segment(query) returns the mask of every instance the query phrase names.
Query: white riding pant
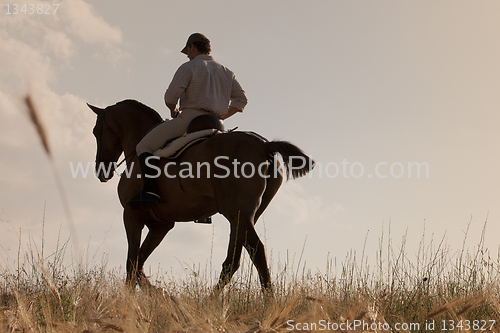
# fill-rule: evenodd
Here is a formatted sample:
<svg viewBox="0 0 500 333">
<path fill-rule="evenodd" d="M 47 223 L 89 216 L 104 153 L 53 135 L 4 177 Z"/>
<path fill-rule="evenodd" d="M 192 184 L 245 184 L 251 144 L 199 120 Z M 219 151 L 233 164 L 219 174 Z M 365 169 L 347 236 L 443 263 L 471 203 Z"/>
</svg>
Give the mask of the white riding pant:
<svg viewBox="0 0 500 333">
<path fill-rule="evenodd" d="M 153 153 L 161 147 L 167 140 L 184 135 L 186 133 L 189 123 L 198 116 L 207 114 L 211 114 L 210 112 L 196 109 L 183 109 L 177 117 L 170 120 L 166 120 L 149 131 L 136 147 L 137 154 L 140 155 L 145 152 Z"/>
</svg>

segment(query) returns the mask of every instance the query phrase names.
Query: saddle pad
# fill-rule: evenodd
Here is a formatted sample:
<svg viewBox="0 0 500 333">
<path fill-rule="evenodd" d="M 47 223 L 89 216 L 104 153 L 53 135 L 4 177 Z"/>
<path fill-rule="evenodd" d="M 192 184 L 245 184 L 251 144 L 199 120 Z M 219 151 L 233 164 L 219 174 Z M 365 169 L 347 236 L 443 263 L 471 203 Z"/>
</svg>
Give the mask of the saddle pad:
<svg viewBox="0 0 500 333">
<path fill-rule="evenodd" d="M 220 132 L 219 130 L 215 129 L 209 129 L 186 134 L 176 139 L 169 144 L 165 147 L 157 150 L 153 153 L 156 156 L 172 159 L 177 157 L 190 146 L 199 141 L 203 140 Z"/>
</svg>

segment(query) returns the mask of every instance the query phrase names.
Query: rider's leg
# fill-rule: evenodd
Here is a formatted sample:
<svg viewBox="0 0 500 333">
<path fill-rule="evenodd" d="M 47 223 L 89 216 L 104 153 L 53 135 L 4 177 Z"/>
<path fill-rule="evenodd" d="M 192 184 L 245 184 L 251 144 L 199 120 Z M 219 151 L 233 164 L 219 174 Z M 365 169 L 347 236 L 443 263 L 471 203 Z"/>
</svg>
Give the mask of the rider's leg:
<svg viewBox="0 0 500 333">
<path fill-rule="evenodd" d="M 185 133 L 191 120 L 200 115 L 208 114 L 208 112 L 199 110 L 189 109 L 181 112 L 178 117 L 164 122 L 153 128 L 139 143 L 136 148 L 139 159 L 141 170 L 141 176 L 143 180 L 143 188 L 136 196 L 128 202 L 132 204 L 141 203 L 152 204 L 161 201 L 156 180 L 157 177 L 151 177 L 157 174 L 157 168 L 150 168 L 147 164 L 154 166 L 160 160 L 156 157 L 150 158 L 156 150 L 163 146 L 166 141 L 173 138 L 181 136 Z"/>
<path fill-rule="evenodd" d="M 164 145 L 167 140 L 179 137 L 186 133 L 188 126 L 192 119 L 200 115 L 209 114 L 209 112 L 192 109 L 185 109 L 177 117 L 166 121 L 153 128 L 139 143 L 136 148 L 137 154 L 138 156 L 145 152 L 153 154 L 157 150 Z"/>
<path fill-rule="evenodd" d="M 140 192 L 128 202 L 132 205 L 146 203 L 153 204 L 161 201 L 157 184 L 156 179 L 158 175 L 157 168 L 152 168 L 158 165 L 159 158 L 148 152 L 144 152 L 138 156 L 141 172 L 141 177 L 143 180 L 143 187 Z M 146 206 L 141 208 L 147 208 Z"/>
</svg>

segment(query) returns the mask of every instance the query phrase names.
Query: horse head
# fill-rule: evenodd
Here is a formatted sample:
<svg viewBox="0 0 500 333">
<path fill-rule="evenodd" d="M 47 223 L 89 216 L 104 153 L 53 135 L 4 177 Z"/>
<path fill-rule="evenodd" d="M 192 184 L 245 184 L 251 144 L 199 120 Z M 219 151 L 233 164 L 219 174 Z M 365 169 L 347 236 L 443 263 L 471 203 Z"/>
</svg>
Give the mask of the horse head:
<svg viewBox="0 0 500 333">
<path fill-rule="evenodd" d="M 98 179 L 102 182 L 106 182 L 113 177 L 116 166 L 116 163 L 123 150 L 118 136 L 110 126 L 106 118 L 107 111 L 89 104 L 86 104 L 97 114 L 97 119 L 93 131 L 95 137 L 97 142 L 97 150 L 95 164 L 95 173 Z"/>
</svg>

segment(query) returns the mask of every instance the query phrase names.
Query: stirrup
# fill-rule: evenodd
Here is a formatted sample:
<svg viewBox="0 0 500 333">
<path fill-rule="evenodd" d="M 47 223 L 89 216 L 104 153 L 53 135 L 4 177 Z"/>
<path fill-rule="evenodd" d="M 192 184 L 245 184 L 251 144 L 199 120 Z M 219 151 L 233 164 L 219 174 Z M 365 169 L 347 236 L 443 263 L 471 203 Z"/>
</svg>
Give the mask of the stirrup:
<svg viewBox="0 0 500 333">
<path fill-rule="evenodd" d="M 141 190 L 138 194 L 128 201 L 128 204 L 135 208 L 150 208 L 161 201 L 161 197 L 157 194 L 153 192 Z"/>
</svg>

